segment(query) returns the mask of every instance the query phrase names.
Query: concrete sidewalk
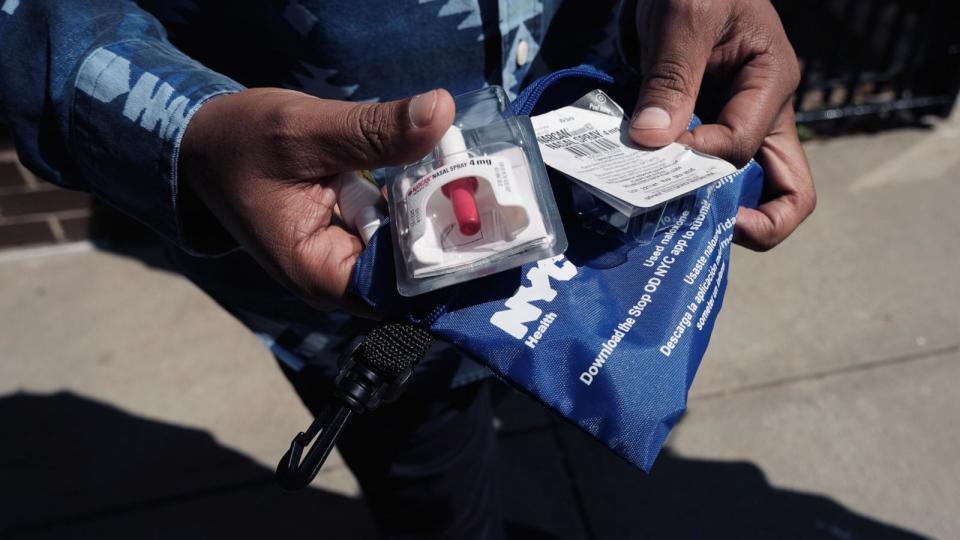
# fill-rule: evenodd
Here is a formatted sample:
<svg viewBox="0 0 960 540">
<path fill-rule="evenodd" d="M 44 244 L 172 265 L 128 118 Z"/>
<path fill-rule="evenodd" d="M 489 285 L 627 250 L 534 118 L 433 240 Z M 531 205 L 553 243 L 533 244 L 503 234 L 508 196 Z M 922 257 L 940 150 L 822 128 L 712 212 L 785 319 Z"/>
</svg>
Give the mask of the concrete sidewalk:
<svg viewBox="0 0 960 540">
<path fill-rule="evenodd" d="M 767 254 L 734 251 L 727 301 L 691 395 L 690 409 L 649 477 L 632 469 L 595 442 L 559 422 L 525 397 L 511 396 L 500 410 L 505 501 L 512 532 L 516 538 L 839 538 L 960 537 L 960 384 L 960 172 L 960 122 L 953 120 L 931 131 L 905 130 L 808 144 L 820 194 L 819 211 L 785 245 Z M 268 354 L 246 330 L 180 276 L 165 270 L 155 253 L 111 254 L 79 246 L 68 253 L 0 252 L 0 476 L 6 489 L 0 497 L 0 538 L 235 537 L 360 538 L 373 536 L 354 480 L 337 458 L 325 468 L 310 492 L 294 495 L 281 494 L 271 483 L 272 470 L 293 434 L 310 419 Z"/>
</svg>

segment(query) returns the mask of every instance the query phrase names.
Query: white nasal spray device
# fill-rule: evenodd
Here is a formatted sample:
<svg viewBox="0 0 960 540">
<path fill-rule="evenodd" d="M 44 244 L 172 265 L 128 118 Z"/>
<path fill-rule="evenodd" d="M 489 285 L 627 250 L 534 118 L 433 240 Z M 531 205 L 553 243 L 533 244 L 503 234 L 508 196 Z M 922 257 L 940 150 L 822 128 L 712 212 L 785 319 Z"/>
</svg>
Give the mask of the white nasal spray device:
<svg viewBox="0 0 960 540">
<path fill-rule="evenodd" d="M 383 211 L 384 199 L 370 172 L 365 170 L 343 173 L 339 174 L 340 189 L 338 195 L 338 205 L 341 217 L 347 226 L 361 237 L 364 245 L 368 244 L 372 236 L 379 228 L 383 222 L 385 215 Z"/>
</svg>

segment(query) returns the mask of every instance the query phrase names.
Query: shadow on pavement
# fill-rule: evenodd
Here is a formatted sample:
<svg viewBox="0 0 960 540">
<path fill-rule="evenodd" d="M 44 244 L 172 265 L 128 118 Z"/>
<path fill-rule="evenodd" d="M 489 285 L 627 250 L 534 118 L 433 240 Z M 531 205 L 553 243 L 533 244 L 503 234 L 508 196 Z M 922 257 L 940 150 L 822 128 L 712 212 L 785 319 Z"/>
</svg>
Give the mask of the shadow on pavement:
<svg viewBox="0 0 960 540">
<path fill-rule="evenodd" d="M 272 471 L 218 442 L 206 432 L 147 419 L 69 392 L 46 395 L 20 393 L 0 398 L 0 474 L 4 488 L 0 497 L 0 538 L 293 538 L 360 539 L 375 537 L 364 502 L 316 489 L 288 495 L 273 484 Z M 762 470 L 750 463 L 686 459 L 665 451 L 648 477 L 570 426 L 555 420 L 528 398 L 513 393 L 501 406 L 501 455 L 505 513 L 510 538 L 526 539 L 739 538 L 920 538 L 915 534 L 855 513 L 827 497 L 770 486 Z"/>
<path fill-rule="evenodd" d="M 613 472 L 619 467 L 600 467 L 601 473 L 591 481 L 603 485 L 585 506 L 603 505 L 604 509 L 592 511 L 590 527 L 596 538 L 667 538 L 784 539 L 901 539 L 924 538 L 920 535 L 853 512 L 829 497 L 771 486 L 760 468 L 749 462 L 726 462 L 681 458 L 667 450 L 660 456 L 650 477 L 640 477 L 632 471 Z M 600 515 L 616 516 L 600 523 Z"/>
<path fill-rule="evenodd" d="M 508 517 L 550 532 L 557 538 L 620 539 L 809 539 L 909 539 L 923 536 L 854 512 L 826 496 L 771 486 L 762 470 L 752 463 L 691 459 L 678 456 L 665 448 L 648 475 L 628 464 L 592 438 L 560 420 L 551 418 L 543 408 L 525 396 L 513 394 L 502 403 L 498 414 L 502 420 L 501 443 Z M 510 506 L 523 504 L 522 499 L 533 514 L 539 513 L 538 523 L 524 521 L 523 514 Z M 555 492 L 568 488 L 573 491 L 565 511 Z M 536 501 L 552 501 L 552 510 L 537 508 Z M 570 513 L 579 513 L 579 525 L 569 522 Z"/>
<path fill-rule="evenodd" d="M 273 472 L 237 452 L 223 446 L 206 432 L 134 416 L 110 406 L 68 393 L 48 395 L 18 394 L 0 398 L 0 472 L 3 488 L 0 498 L 0 538 L 316 538 L 349 539 L 374 537 L 364 502 L 316 489 L 288 495 L 273 484 Z"/>
</svg>

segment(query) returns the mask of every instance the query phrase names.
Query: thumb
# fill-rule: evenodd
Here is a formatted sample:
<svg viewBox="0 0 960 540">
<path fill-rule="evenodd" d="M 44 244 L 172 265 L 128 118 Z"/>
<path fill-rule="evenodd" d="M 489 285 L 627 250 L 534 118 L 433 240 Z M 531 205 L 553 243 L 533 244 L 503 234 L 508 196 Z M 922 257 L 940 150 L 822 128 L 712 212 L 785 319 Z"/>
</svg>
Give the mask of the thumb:
<svg viewBox="0 0 960 540">
<path fill-rule="evenodd" d="M 684 21 L 670 21 L 672 14 L 662 21 L 649 55 L 650 60 L 644 71 L 640 96 L 631 121 L 630 132 L 631 139 L 641 146 L 657 148 L 670 144 L 686 131 L 694 110 L 699 90 L 713 45 L 695 32 L 689 32 Z"/>
<path fill-rule="evenodd" d="M 360 104 L 337 101 L 330 101 L 331 106 L 322 108 L 324 118 L 317 119 L 315 136 L 317 144 L 326 150 L 325 155 L 329 172 L 340 172 L 359 169 L 372 169 L 412 162 L 423 157 L 433 149 L 453 122 L 455 107 L 452 97 L 446 90 L 436 89 L 411 98 L 383 103 Z"/>
</svg>

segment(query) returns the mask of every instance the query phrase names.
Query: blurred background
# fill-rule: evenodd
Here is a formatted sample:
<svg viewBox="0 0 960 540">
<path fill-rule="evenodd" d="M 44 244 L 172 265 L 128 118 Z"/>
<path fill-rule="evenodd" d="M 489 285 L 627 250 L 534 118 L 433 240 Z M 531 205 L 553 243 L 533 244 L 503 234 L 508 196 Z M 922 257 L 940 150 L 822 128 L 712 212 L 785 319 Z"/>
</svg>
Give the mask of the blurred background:
<svg viewBox="0 0 960 540">
<path fill-rule="evenodd" d="M 511 394 L 498 411 L 507 517 L 515 538 L 958 538 L 960 532 L 960 299 L 960 117 L 952 113 L 960 84 L 960 5 L 954 0 L 782 0 L 776 2 L 803 64 L 803 79 L 797 97 L 798 118 L 819 191 L 819 210 L 784 245 L 762 256 L 736 247 L 724 311 L 691 394 L 690 408 L 649 477 L 631 468 L 598 444 L 556 420 L 528 398 Z M 196 288 L 170 269 L 148 230 L 81 193 L 62 190 L 35 178 L 18 163 L 8 133 L 0 127 L 0 483 L 0 538 L 273 537 L 367 538 L 373 535 L 355 481 L 335 455 L 306 494 L 286 495 L 273 485 L 272 470 L 294 433 L 309 422 L 308 414 L 259 341 Z"/>
</svg>

